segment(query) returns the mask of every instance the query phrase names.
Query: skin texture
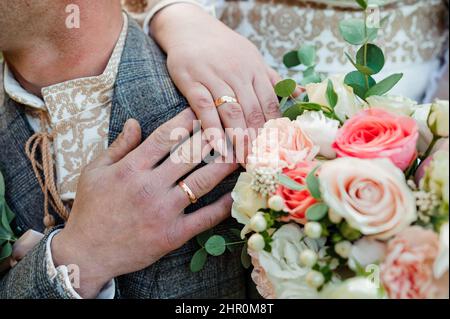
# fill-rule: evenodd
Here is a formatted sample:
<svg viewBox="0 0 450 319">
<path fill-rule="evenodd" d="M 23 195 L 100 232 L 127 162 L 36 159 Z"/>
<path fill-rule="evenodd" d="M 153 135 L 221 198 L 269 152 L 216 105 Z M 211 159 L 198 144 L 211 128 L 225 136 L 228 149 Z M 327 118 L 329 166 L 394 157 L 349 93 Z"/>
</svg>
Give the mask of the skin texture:
<svg viewBox="0 0 450 319">
<path fill-rule="evenodd" d="M 105 154 L 85 168 L 81 175 L 71 215 L 66 226 L 52 241 L 52 251 L 55 265 L 77 264 L 80 268 L 81 282 L 79 293 L 84 298 L 95 297 L 103 286 L 113 277 L 143 269 L 177 248 L 199 233 L 216 225 L 230 215 L 231 199 L 229 195 L 189 216 L 185 216 L 182 212 L 190 203 L 186 194 L 176 185 L 176 181 L 195 169 L 195 164 L 175 164 L 167 160 L 156 166 L 168 153 L 174 143 L 167 140 L 171 129 L 184 127 L 191 131 L 195 114 L 188 109 L 159 129 L 142 143 L 139 125 L 133 120 L 127 123 L 124 132 Z M 152 22 L 155 38 L 168 54 L 168 65 L 175 82 L 193 105 L 193 109 L 203 122 L 203 127 L 261 127 L 265 120 L 276 116 L 277 101 L 271 86 L 277 79 L 273 71 L 269 70 L 254 46 L 193 5 L 177 4 L 162 10 Z M 38 0 L 0 0 L 0 30 L 9 30 L 0 34 L 0 49 L 16 78 L 25 89 L 39 96 L 43 87 L 76 78 L 100 75 L 106 66 L 123 24 L 120 2 L 116 0 Z M 184 179 L 198 197 L 205 195 L 237 168 L 237 164 L 209 164 Z M 80 29 L 65 28 L 65 6 L 74 3 L 80 7 L 81 17 Z M 212 100 L 221 95 L 236 95 L 242 105 L 224 105 L 217 110 Z"/>
</svg>

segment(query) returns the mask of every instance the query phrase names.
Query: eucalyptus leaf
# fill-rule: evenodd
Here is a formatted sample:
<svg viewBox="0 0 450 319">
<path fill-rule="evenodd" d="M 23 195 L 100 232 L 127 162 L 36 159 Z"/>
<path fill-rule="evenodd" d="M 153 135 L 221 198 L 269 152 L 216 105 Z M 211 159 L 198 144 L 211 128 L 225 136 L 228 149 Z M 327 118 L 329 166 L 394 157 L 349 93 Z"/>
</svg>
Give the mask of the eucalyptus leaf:
<svg viewBox="0 0 450 319">
<path fill-rule="evenodd" d="M 372 96 L 381 96 L 387 93 L 402 79 L 403 75 L 404 74 L 394 74 L 392 75 L 373 86 L 366 92 L 365 98 Z"/>
<path fill-rule="evenodd" d="M 301 47 L 299 51 L 298 52 L 298 56 L 302 64 L 308 67 L 314 66 L 316 62 L 316 50 L 315 46 L 311 45 L 306 45 L 302 47 Z"/>
<path fill-rule="evenodd" d="M 304 77 L 301 82 L 302 85 L 305 86 L 312 83 L 318 83 L 322 82 L 322 77 L 321 79 L 320 75 L 315 72 L 307 76 L 304 76 Z"/>
<path fill-rule="evenodd" d="M 192 258 L 190 264 L 190 268 L 191 272 L 198 272 L 202 270 L 207 260 L 207 253 L 205 249 L 203 248 L 202 248 L 196 252 Z"/>
<path fill-rule="evenodd" d="M 211 229 L 210 229 L 198 235 L 196 238 L 197 243 L 202 247 L 204 247 L 208 239 L 214 235 L 214 231 Z"/>
<path fill-rule="evenodd" d="M 366 0 L 356 0 L 356 1 L 362 9 L 366 10 L 368 8 L 368 4 Z"/>
<path fill-rule="evenodd" d="M 297 67 L 295 66 L 301 65 L 301 61 L 299 58 L 298 51 L 292 51 L 284 55 L 283 60 L 284 65 L 288 68 Z"/>
<path fill-rule="evenodd" d="M 316 167 L 316 168 L 311 171 L 308 175 L 306 179 L 306 184 L 310 193 L 316 199 L 321 199 L 321 197 L 320 186 L 318 177 L 316 175 L 317 169 L 318 171 L 319 166 Z"/>
<path fill-rule="evenodd" d="M 329 208 L 325 203 L 318 203 L 307 209 L 306 216 L 308 220 L 309 221 L 319 221 L 325 217 L 327 215 Z"/>
<path fill-rule="evenodd" d="M 344 20 L 339 23 L 339 29 L 341 34 L 345 41 L 353 45 L 363 45 L 366 41 L 365 20 L 353 18 L 351 19 Z"/>
<path fill-rule="evenodd" d="M 356 59 L 356 63 L 366 68 L 366 72 L 358 68 L 362 72 L 366 74 L 371 75 L 379 73 L 383 68 L 385 64 L 385 58 L 382 50 L 378 46 L 368 43 L 366 49 L 366 46 L 362 46 L 357 53 Z"/>
<path fill-rule="evenodd" d="M 359 71 L 354 71 L 348 74 L 347 74 L 344 80 L 344 83 L 349 86 L 353 88 L 355 94 L 360 97 L 360 98 L 365 99 L 367 90 L 369 89 L 366 87 L 366 78 L 364 74 Z M 374 79 L 373 78 L 369 76 L 368 79 L 369 84 L 369 88 L 373 87 L 376 83 Z"/>
<path fill-rule="evenodd" d="M 292 179 L 288 176 L 284 174 L 280 174 L 279 173 L 278 178 L 279 183 L 288 188 L 292 190 L 299 191 L 305 190 L 307 188 Z"/>
<path fill-rule="evenodd" d="M 276 84 L 275 89 L 276 94 L 280 97 L 285 98 L 289 97 L 294 93 L 297 86 L 297 84 L 294 80 L 290 79 L 286 79 Z"/>
<path fill-rule="evenodd" d="M 213 235 L 215 236 L 210 237 L 206 243 L 205 246 L 207 253 L 213 256 L 219 256 L 223 254 L 226 250 L 226 241 L 223 237 L 218 235 Z"/>
<path fill-rule="evenodd" d="M 284 117 L 287 117 L 292 120 L 296 120 L 298 116 L 302 115 L 305 111 L 318 111 L 323 110 L 324 106 L 319 105 L 319 104 L 307 102 L 301 102 L 303 103 L 298 103 L 294 105 L 285 111 L 283 114 Z"/>
<path fill-rule="evenodd" d="M 336 92 L 335 91 L 333 84 L 331 80 L 328 80 L 328 82 L 326 94 L 327 101 L 330 106 L 334 109 L 338 102 L 338 96 Z"/>
</svg>

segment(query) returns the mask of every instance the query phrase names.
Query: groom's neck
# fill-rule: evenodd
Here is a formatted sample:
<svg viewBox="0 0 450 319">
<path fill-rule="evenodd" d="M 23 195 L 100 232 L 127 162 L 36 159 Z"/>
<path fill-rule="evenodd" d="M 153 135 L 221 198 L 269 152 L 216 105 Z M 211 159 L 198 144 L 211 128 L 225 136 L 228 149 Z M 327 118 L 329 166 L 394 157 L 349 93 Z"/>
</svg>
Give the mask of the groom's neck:
<svg viewBox="0 0 450 319">
<path fill-rule="evenodd" d="M 104 71 L 120 34 L 123 24 L 123 18 L 120 3 L 116 1 L 85 1 L 80 8 L 80 28 L 68 28 L 64 25 L 67 14 L 56 17 L 57 21 L 48 21 L 55 27 L 39 35 L 33 39 L 24 39 L 22 45 L 13 50 L 3 52 L 5 59 L 17 80 L 30 93 L 40 96 L 43 87 L 73 79 L 99 75 Z M 98 5 L 102 3 L 108 5 Z"/>
</svg>

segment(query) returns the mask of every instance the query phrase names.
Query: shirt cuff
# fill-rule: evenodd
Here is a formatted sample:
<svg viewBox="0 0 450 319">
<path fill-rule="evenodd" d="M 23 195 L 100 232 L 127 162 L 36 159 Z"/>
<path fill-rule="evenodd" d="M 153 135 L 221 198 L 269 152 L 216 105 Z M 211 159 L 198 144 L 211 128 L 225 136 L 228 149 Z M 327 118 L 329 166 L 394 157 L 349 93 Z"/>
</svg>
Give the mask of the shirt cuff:
<svg viewBox="0 0 450 319">
<path fill-rule="evenodd" d="M 57 229 L 50 234 L 47 241 L 46 246 L 45 258 L 46 262 L 47 270 L 47 274 L 50 280 L 55 283 L 58 287 L 62 291 L 71 298 L 76 299 L 82 299 L 82 297 L 77 293 L 73 287 L 69 274 L 69 270 L 67 266 L 63 265 L 55 267 L 53 260 L 51 249 L 51 242 L 54 236 L 61 231 L 61 229 Z M 97 299 L 114 299 L 115 295 L 115 282 L 116 281 L 112 280 L 104 286 L 96 298 Z"/>
<path fill-rule="evenodd" d="M 171 5 L 181 3 L 188 3 L 197 5 L 201 7 L 214 16 L 215 14 L 214 6 L 211 6 L 208 8 L 200 3 L 199 0 L 163 0 L 157 3 L 147 14 L 144 20 L 143 27 L 144 32 L 149 35 L 150 35 L 150 23 L 153 17 L 161 10 Z"/>
</svg>

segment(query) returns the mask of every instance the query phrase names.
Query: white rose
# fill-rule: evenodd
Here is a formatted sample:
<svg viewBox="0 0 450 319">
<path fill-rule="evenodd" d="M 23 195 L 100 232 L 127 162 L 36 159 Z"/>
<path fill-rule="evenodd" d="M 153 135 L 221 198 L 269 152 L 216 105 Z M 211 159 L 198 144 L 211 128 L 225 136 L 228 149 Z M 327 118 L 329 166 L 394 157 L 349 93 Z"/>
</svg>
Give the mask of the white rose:
<svg viewBox="0 0 450 319">
<path fill-rule="evenodd" d="M 307 283 L 306 278 L 311 269 L 301 265 L 300 256 L 305 250 L 310 250 L 320 255 L 325 254 L 324 240 L 312 240 L 305 237 L 300 227 L 296 224 L 288 224 L 283 226 L 275 232 L 272 238 L 271 248 L 271 252 L 263 251 L 256 253 L 251 251 L 251 255 L 255 258 L 254 263 L 261 269 L 257 269 L 258 275 L 258 282 L 269 283 L 273 294 L 271 297 L 279 299 L 303 299 L 318 298 L 318 291 Z"/>
<path fill-rule="evenodd" d="M 332 147 L 332 145 L 334 142 L 340 125 L 339 121 L 328 118 L 324 115 L 322 111 L 318 112 L 311 111 L 307 111 L 298 117 L 296 121 L 312 141 L 316 145 L 320 147 L 320 152 L 318 153 L 328 159 L 332 159 L 336 158 L 336 153 Z"/>
<path fill-rule="evenodd" d="M 442 226 L 440 234 L 440 241 L 439 254 L 435 261 L 434 268 L 434 276 L 438 279 L 444 276 L 444 274 L 448 272 L 449 268 L 449 224 L 448 222 Z"/>
<path fill-rule="evenodd" d="M 428 125 L 433 133 L 437 136 L 442 137 L 449 137 L 449 101 L 438 100 L 431 105 L 431 111 L 428 120 Z"/>
<path fill-rule="evenodd" d="M 400 115 L 411 116 L 415 111 L 417 107 L 418 103 L 408 98 L 401 96 L 371 96 L 367 98 L 368 105 L 373 108 L 379 108 L 384 109 L 393 113 Z"/>
<path fill-rule="evenodd" d="M 386 253 L 386 246 L 385 244 L 375 240 L 366 238 L 362 238 L 362 239 L 353 244 L 350 254 L 348 263 L 350 268 L 356 271 L 358 267 L 362 267 L 364 269 L 369 265 L 375 264 L 379 263 L 383 261 Z"/>
<path fill-rule="evenodd" d="M 356 277 L 344 281 L 340 283 L 330 283 L 323 289 L 321 293 L 321 297 L 327 299 L 380 299 L 380 293 L 379 289 L 376 284 L 367 278 L 361 277 Z"/>
<path fill-rule="evenodd" d="M 257 213 L 259 209 L 263 209 L 267 207 L 267 198 L 256 192 L 252 188 L 252 178 L 251 174 L 247 173 L 241 173 L 233 191 L 231 195 L 233 199 L 232 212 L 231 211 L 232 216 L 240 223 L 245 225 L 242 231 L 241 235 L 244 236 L 251 231 L 250 228 L 250 221 L 253 216 Z"/>
<path fill-rule="evenodd" d="M 328 83 L 328 79 L 332 81 L 336 93 L 338 97 L 338 101 L 335 107 L 335 113 L 340 120 L 344 121 L 348 118 L 350 118 L 362 110 L 363 106 L 359 101 L 352 88 L 344 83 L 344 76 L 331 76 L 330 78 L 325 80 L 321 83 L 313 83 L 306 85 L 306 91 L 310 102 L 319 104 L 321 105 L 330 106 L 327 99 L 326 94 Z"/>
<path fill-rule="evenodd" d="M 407 185 L 403 172 L 387 159 L 377 159 L 371 160 L 346 157 L 326 162 L 321 167 L 319 177 L 321 190 L 324 201 L 334 212 L 342 216 L 350 226 L 365 235 L 371 236 L 376 239 L 386 240 L 410 226 L 417 218 L 417 213 L 415 197 Z"/>
</svg>

